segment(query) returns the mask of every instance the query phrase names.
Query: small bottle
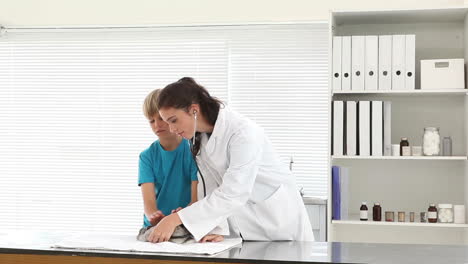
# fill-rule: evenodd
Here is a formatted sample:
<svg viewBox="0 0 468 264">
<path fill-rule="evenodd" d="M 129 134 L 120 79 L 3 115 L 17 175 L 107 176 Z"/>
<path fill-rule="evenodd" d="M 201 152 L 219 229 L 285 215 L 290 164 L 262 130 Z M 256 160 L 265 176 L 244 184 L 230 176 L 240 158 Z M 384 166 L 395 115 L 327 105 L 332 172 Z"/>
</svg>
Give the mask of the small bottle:
<svg viewBox="0 0 468 264">
<path fill-rule="evenodd" d="M 442 141 L 442 155 L 445 156 L 452 156 L 452 141 L 450 136 L 446 137 L 444 137 Z"/>
<path fill-rule="evenodd" d="M 409 146 L 409 143 L 407 138 L 406 137 L 402 137 L 404 138 L 401 138 L 400 145 L 400 156 L 403 156 L 403 147 L 406 146 L 406 147 Z"/>
<path fill-rule="evenodd" d="M 437 217 L 438 219 L 437 213 L 437 209 L 435 205 L 436 204 L 430 204 L 429 208 L 428 209 L 427 219 L 429 223 L 437 223 Z"/>
<path fill-rule="evenodd" d="M 385 218 L 386 220 L 384 221 L 390 222 L 394 222 L 394 212 L 392 211 L 386 211 L 385 214 Z"/>
<path fill-rule="evenodd" d="M 360 220 L 363 221 L 367 221 L 368 219 L 368 208 L 366 204 L 366 202 L 362 202 L 362 204 L 360 208 Z"/>
<path fill-rule="evenodd" d="M 373 221 L 381 221 L 382 211 L 382 209 L 379 203 L 375 203 L 373 207 Z"/>
<path fill-rule="evenodd" d="M 420 212 L 420 221 L 421 223 L 425 223 L 427 220 L 427 212 Z"/>
<path fill-rule="evenodd" d="M 405 222 L 406 216 L 405 217 L 405 212 L 400 211 L 399 213 L 398 211 L 398 222 Z"/>
</svg>

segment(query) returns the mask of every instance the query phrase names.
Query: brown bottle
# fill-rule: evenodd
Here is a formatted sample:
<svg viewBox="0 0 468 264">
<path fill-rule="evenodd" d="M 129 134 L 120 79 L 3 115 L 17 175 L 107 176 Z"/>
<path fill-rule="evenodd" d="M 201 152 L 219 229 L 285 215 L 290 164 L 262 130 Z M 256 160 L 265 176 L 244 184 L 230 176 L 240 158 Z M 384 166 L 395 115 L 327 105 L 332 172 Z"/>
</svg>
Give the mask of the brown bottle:
<svg viewBox="0 0 468 264">
<path fill-rule="evenodd" d="M 429 209 L 428 207 L 428 212 L 427 219 L 429 223 L 437 223 L 437 209 L 435 205 L 436 204 L 430 204 Z"/>
<path fill-rule="evenodd" d="M 401 138 L 400 145 L 400 156 L 403 156 L 403 147 L 405 146 L 409 146 L 409 143 L 407 138 L 406 137 L 402 137 L 404 138 Z"/>
<path fill-rule="evenodd" d="M 379 203 L 375 203 L 373 207 L 373 221 L 381 221 L 382 211 L 382 209 Z"/>
<path fill-rule="evenodd" d="M 362 204 L 360 208 L 360 220 L 363 221 L 367 221 L 368 219 L 368 208 L 366 204 L 366 202 L 362 202 Z"/>
</svg>

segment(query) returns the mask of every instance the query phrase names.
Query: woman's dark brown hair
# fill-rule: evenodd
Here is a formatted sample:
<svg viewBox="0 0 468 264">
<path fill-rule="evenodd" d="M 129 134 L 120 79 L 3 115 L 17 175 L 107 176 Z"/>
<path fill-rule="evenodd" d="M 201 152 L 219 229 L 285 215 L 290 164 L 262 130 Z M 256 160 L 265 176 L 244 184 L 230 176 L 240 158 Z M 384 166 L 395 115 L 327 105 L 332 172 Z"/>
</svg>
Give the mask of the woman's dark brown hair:
<svg viewBox="0 0 468 264">
<path fill-rule="evenodd" d="M 207 90 L 196 82 L 192 77 L 184 77 L 177 81 L 168 85 L 163 89 L 161 91 L 158 97 L 157 108 L 160 109 L 167 107 L 172 107 L 177 109 L 181 109 L 187 112 L 189 111 L 189 107 L 193 104 L 200 104 L 200 111 L 210 125 L 215 125 L 222 102 L 216 98 L 211 96 Z M 195 144 L 192 148 L 192 153 L 195 157 L 200 149 L 201 134 L 197 131 L 195 134 Z"/>
</svg>

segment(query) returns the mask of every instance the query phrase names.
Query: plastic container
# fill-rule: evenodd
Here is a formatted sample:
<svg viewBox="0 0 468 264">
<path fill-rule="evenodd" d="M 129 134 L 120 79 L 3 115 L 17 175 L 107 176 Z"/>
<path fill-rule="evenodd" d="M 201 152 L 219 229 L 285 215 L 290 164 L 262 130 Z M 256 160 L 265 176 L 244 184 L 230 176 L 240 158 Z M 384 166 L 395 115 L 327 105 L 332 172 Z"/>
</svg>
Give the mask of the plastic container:
<svg viewBox="0 0 468 264">
<path fill-rule="evenodd" d="M 412 149 L 411 150 L 412 156 L 422 156 L 422 147 L 420 146 L 412 146 Z"/>
<path fill-rule="evenodd" d="M 459 224 L 465 224 L 465 205 L 454 205 L 454 223 Z"/>
<path fill-rule="evenodd" d="M 398 144 L 392 144 L 392 156 L 400 156 L 400 145 Z"/>
</svg>

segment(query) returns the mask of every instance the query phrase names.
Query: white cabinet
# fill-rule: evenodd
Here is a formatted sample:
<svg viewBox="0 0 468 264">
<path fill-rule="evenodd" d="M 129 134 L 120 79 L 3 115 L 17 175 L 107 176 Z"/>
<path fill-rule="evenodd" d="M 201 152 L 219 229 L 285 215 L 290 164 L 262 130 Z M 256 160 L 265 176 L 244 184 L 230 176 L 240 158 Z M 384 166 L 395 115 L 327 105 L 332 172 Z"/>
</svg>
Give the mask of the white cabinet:
<svg viewBox="0 0 468 264">
<path fill-rule="evenodd" d="M 441 136 L 451 136 L 453 144 L 453 157 L 425 157 L 351 156 L 329 157 L 330 171 L 328 209 L 328 241 L 399 243 L 458 244 L 468 244 L 468 224 L 431 224 L 419 223 L 419 213 L 427 210 L 429 203 L 447 203 L 468 205 L 468 170 L 467 166 L 468 99 L 466 89 L 452 90 L 448 89 L 420 90 L 420 60 L 433 59 L 468 58 L 468 8 L 449 8 L 443 9 L 331 12 L 330 31 L 330 42 L 334 36 L 351 36 L 416 35 L 415 90 L 352 90 L 335 91 L 331 90 L 332 74 L 330 69 L 330 105 L 334 101 L 392 101 L 392 121 L 391 138 L 392 144 L 398 144 L 401 137 L 408 137 L 411 146 L 421 146 L 424 127 L 439 126 Z M 343 166 L 349 168 L 349 207 L 350 217 L 347 221 L 332 220 L 331 179 L 331 165 Z M 373 202 L 379 202 L 382 206 L 382 220 L 386 211 L 406 211 L 406 222 L 361 222 L 358 218 L 360 203 L 367 201 L 371 216 Z M 409 212 L 416 212 L 417 223 L 410 223 L 408 219 Z M 330 138 L 333 133 L 330 121 Z M 330 119 L 332 115 L 330 107 Z"/>
<path fill-rule="evenodd" d="M 310 220 L 314 235 L 316 241 L 325 242 L 327 233 L 327 200 L 309 197 L 302 197 Z"/>
</svg>

